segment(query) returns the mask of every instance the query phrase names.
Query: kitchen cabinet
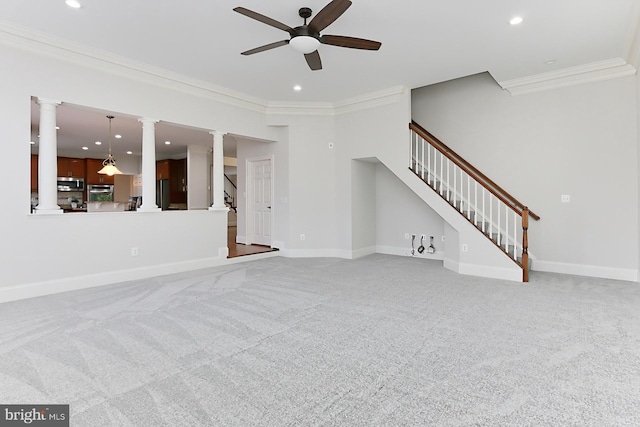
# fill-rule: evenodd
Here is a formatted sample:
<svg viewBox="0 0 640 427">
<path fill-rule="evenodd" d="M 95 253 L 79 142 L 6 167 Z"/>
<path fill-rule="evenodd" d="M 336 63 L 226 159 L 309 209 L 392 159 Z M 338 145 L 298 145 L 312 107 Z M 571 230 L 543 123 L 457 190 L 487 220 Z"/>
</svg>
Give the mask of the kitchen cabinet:
<svg viewBox="0 0 640 427">
<path fill-rule="evenodd" d="M 171 209 L 186 209 L 187 197 L 187 159 L 169 159 L 156 161 L 156 181 L 163 181 L 163 185 L 168 185 L 168 205 L 172 205 Z"/>
<path fill-rule="evenodd" d="M 170 175 L 170 166 L 171 160 L 161 160 L 156 162 L 156 180 L 169 179 Z"/>
<path fill-rule="evenodd" d="M 187 168 L 187 159 L 181 159 L 179 160 L 171 160 L 170 165 L 169 183 L 170 195 L 170 203 L 187 204 L 187 178 L 186 174 Z"/>
<path fill-rule="evenodd" d="M 96 159 L 86 158 L 86 178 L 85 180 L 87 185 L 114 184 L 114 177 L 97 173 L 103 168 L 103 159 Z"/>
<path fill-rule="evenodd" d="M 64 177 L 85 178 L 85 174 L 86 170 L 85 165 L 85 159 L 73 158 L 61 157 L 57 157 L 57 177 Z"/>
<path fill-rule="evenodd" d="M 38 155 L 31 155 L 31 191 L 35 193 L 38 189 Z"/>
</svg>

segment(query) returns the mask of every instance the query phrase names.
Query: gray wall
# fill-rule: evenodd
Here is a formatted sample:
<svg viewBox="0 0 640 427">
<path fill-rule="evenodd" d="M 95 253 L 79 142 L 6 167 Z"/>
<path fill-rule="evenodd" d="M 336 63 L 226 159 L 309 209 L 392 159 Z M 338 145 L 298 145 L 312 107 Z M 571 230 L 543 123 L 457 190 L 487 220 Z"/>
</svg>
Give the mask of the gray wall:
<svg viewBox="0 0 640 427">
<path fill-rule="evenodd" d="M 412 117 L 418 122 L 542 217 L 541 221 L 532 223 L 530 229 L 530 250 L 535 257 L 534 269 L 637 280 L 638 258 L 638 149 L 636 77 L 627 77 L 512 97 L 504 91 L 486 73 L 468 77 L 414 90 L 412 94 Z M 571 203 L 561 203 L 562 194 L 571 195 Z"/>
</svg>

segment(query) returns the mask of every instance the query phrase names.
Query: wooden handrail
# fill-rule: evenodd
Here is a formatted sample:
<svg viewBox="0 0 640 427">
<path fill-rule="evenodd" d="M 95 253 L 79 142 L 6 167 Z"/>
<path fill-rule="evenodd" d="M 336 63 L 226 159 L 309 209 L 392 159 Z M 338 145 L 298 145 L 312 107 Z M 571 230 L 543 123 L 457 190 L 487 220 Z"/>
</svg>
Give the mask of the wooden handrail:
<svg viewBox="0 0 640 427">
<path fill-rule="evenodd" d="M 420 136 L 434 145 L 438 146 L 440 152 L 446 157 L 457 165 L 468 174 L 478 181 L 485 184 L 487 190 L 521 216 L 526 208 L 529 215 L 527 216 L 537 221 L 541 218 L 538 215 L 527 209 L 525 205 L 520 202 L 497 184 L 465 160 L 437 138 L 414 121 L 409 124 L 409 128 L 414 131 Z"/>
</svg>

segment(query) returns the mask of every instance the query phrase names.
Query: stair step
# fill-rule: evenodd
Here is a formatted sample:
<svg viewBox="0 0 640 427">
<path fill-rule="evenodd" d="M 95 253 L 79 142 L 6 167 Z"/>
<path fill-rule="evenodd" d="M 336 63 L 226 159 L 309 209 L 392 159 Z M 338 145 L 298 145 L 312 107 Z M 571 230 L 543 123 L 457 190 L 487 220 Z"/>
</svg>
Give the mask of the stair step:
<svg viewBox="0 0 640 427">
<path fill-rule="evenodd" d="M 513 256 L 514 250 L 515 248 L 517 250 L 514 245 L 501 245 L 500 247 L 504 250 L 509 254 L 512 256 Z"/>
<path fill-rule="evenodd" d="M 485 222 L 483 223 L 483 221 L 479 220 L 480 221 L 476 221 L 475 224 L 478 229 L 482 231 L 483 229 L 483 225 L 484 223 L 484 230 L 487 231 L 489 230 L 490 224 L 489 222 Z"/>
<path fill-rule="evenodd" d="M 473 222 L 475 222 L 476 216 L 476 212 L 474 211 L 464 211 L 464 210 L 460 212 L 462 214 Z"/>
</svg>

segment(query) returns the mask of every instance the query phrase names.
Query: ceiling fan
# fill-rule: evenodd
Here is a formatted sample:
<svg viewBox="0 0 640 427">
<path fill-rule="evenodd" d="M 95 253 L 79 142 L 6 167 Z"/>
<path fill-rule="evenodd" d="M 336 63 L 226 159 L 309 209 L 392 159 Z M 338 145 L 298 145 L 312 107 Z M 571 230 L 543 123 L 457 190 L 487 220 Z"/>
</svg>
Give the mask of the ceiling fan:
<svg viewBox="0 0 640 427">
<path fill-rule="evenodd" d="M 340 17 L 353 3 L 349 0 L 334 0 L 327 4 L 307 25 L 307 19 L 311 17 L 313 11 L 307 7 L 299 8 L 299 16 L 304 19 L 304 24 L 293 28 L 273 19 L 243 7 L 235 7 L 234 11 L 261 22 L 289 33 L 291 39 L 279 41 L 242 52 L 242 55 L 250 55 L 289 44 L 296 50 L 304 54 L 307 63 L 312 70 L 318 70 L 322 69 L 321 59 L 317 49 L 320 44 L 330 45 L 348 48 L 368 50 L 377 50 L 382 46 L 380 42 L 353 37 L 332 35 L 319 35 L 322 31 Z"/>
</svg>

